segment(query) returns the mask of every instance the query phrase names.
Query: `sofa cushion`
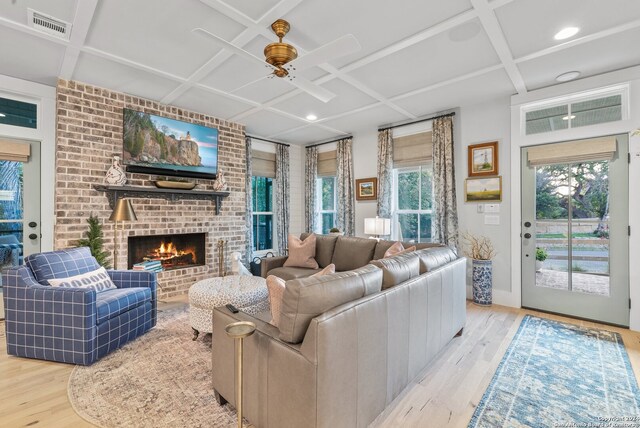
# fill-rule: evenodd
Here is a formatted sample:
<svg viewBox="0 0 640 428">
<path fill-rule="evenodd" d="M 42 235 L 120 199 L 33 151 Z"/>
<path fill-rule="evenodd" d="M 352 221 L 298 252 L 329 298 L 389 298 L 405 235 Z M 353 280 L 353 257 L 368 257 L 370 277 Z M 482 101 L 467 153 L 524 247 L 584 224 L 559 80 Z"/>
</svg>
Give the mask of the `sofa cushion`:
<svg viewBox="0 0 640 428">
<path fill-rule="evenodd" d="M 382 289 L 386 289 L 394 286 L 420 275 L 420 262 L 415 250 L 411 252 L 371 261 L 371 264 L 380 268 L 383 272 L 383 280 Z"/>
<path fill-rule="evenodd" d="M 104 267 L 99 267 L 97 270 L 82 274 L 67 278 L 54 278 L 47 280 L 52 287 L 75 288 L 83 288 L 92 289 L 98 293 L 117 288 Z"/>
<path fill-rule="evenodd" d="M 145 303 L 151 301 L 151 290 L 147 287 L 132 287 L 130 288 L 123 288 L 105 291 L 96 295 L 97 325 L 139 306 Z"/>
<path fill-rule="evenodd" d="M 25 263 L 31 270 L 39 283 L 45 285 L 49 285 L 48 279 L 63 278 L 67 278 L 93 271 L 101 267 L 90 253 L 89 247 L 81 247 L 62 250 L 58 250 L 54 252 L 47 252 L 29 255 L 25 260 Z"/>
<path fill-rule="evenodd" d="M 420 267 L 420 274 L 434 270 L 444 265 L 457 259 L 458 258 L 454 250 L 446 246 L 441 246 L 436 248 L 430 248 L 419 250 L 414 253 L 419 257 Z"/>
<path fill-rule="evenodd" d="M 396 241 L 380 240 L 377 244 L 375 250 L 373 260 L 375 260 L 383 258 L 385 253 Z M 419 243 L 403 242 L 403 247 L 406 248 L 413 246 L 416 246 L 416 249 L 419 250 L 427 248 L 437 247 L 441 247 L 444 245 L 437 243 Z"/>
<path fill-rule="evenodd" d="M 335 264 L 337 272 L 343 272 L 359 268 L 365 266 L 372 260 L 377 241 L 373 239 L 339 236 L 337 240 L 331 263 Z"/>
<path fill-rule="evenodd" d="M 338 237 L 334 235 L 316 235 L 316 250 L 315 259 L 320 267 L 323 268 L 332 263 L 332 259 Z M 300 238 L 304 240 L 308 236 L 311 234 L 307 233 L 303 233 Z"/>
<path fill-rule="evenodd" d="M 309 325 L 312 319 L 330 309 L 340 305 L 380 291 L 382 284 L 382 271 L 375 266 L 370 265 L 351 271 L 287 281 L 283 299 L 282 309 L 279 327 L 281 340 L 291 343 L 299 343 L 303 340 Z"/>
<path fill-rule="evenodd" d="M 284 267 L 295 267 L 316 269 L 318 268 L 318 264 L 315 259 L 316 247 L 316 238 L 315 234 L 309 235 L 306 239 L 302 240 L 295 235 L 289 234 L 288 239 L 288 257 L 284 263 Z"/>
<path fill-rule="evenodd" d="M 283 295 L 286 287 L 285 280 L 273 275 L 269 275 L 266 279 L 266 283 L 268 291 L 271 318 L 272 319 L 268 322 L 278 328 L 281 316 L 281 310 Z"/>
<path fill-rule="evenodd" d="M 285 280 L 289 280 L 308 277 L 322 270 L 320 269 L 312 269 L 293 267 L 280 267 L 268 271 L 268 275 L 272 275 L 276 276 Z"/>
</svg>

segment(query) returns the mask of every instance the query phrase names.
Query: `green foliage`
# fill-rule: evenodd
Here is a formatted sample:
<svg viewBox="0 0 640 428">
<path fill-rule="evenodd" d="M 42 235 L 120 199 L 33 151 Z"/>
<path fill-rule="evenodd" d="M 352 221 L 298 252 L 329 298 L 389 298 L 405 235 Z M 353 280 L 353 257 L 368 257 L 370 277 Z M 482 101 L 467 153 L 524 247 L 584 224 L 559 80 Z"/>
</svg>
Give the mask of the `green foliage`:
<svg viewBox="0 0 640 428">
<path fill-rule="evenodd" d="M 110 260 L 109 259 L 110 253 L 103 248 L 104 242 L 104 238 L 102 226 L 98 218 L 92 215 L 86 220 L 89 225 L 89 230 L 85 234 L 86 237 L 77 241 L 77 247 L 89 247 L 92 254 L 96 259 L 99 264 L 107 269 L 111 268 Z"/>
<path fill-rule="evenodd" d="M 332 233 L 338 233 L 341 231 L 338 228 L 334 227 L 330 229 L 329 232 Z"/>
<path fill-rule="evenodd" d="M 546 250 L 543 248 L 537 247 L 536 250 L 536 260 L 542 262 L 543 262 L 548 258 L 548 254 Z"/>
</svg>

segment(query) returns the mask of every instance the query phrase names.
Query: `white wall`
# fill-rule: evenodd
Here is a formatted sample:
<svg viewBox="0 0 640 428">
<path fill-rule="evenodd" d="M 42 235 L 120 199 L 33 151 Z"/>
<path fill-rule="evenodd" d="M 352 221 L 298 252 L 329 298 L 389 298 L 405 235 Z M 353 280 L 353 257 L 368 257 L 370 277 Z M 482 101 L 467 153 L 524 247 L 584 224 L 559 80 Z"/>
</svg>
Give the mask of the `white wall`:
<svg viewBox="0 0 640 428">
<path fill-rule="evenodd" d="M 494 302 L 498 304 L 508 304 L 509 300 L 505 298 L 511 292 L 511 253 L 510 230 L 511 225 L 510 200 L 510 160 L 511 156 L 510 131 L 510 99 L 507 97 L 472 106 L 461 108 L 458 123 L 461 137 L 456 140 L 455 149 L 455 161 L 457 188 L 459 223 L 460 233 L 467 232 L 474 235 L 482 235 L 490 238 L 497 252 L 496 256 L 493 262 L 493 284 Z M 467 146 L 488 141 L 498 141 L 499 161 L 499 174 L 503 177 L 502 202 L 498 204 L 500 213 L 482 214 L 477 213 L 478 203 L 464 203 L 464 182 L 468 175 L 468 169 Z M 497 215 L 500 219 L 500 225 L 484 225 L 485 215 Z M 469 285 L 468 294 L 471 297 L 471 289 Z"/>
<path fill-rule="evenodd" d="M 353 149 L 354 171 L 354 179 L 368 178 L 377 176 L 377 129 L 374 128 L 370 130 L 353 133 Z M 376 201 L 355 201 L 355 218 L 356 236 L 364 237 L 364 218 L 376 217 L 377 209 L 377 205 Z"/>
<path fill-rule="evenodd" d="M 305 152 L 303 147 L 291 145 L 289 154 L 290 156 L 290 218 L 289 233 L 298 235 L 304 232 L 304 194 L 305 190 L 304 179 L 304 166 L 305 161 L 304 154 Z"/>
</svg>

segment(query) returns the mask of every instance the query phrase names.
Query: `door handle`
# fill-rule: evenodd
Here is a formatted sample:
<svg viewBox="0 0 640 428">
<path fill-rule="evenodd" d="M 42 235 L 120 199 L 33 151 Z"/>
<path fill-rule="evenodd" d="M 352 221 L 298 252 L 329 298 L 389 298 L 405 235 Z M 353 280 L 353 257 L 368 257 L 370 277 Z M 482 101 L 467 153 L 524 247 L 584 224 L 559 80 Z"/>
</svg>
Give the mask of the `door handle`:
<svg viewBox="0 0 640 428">
<path fill-rule="evenodd" d="M 30 234 L 28 237 L 30 238 L 28 239 L 34 240 L 38 238 L 38 235 L 34 233 Z"/>
<path fill-rule="evenodd" d="M 28 225 L 29 227 L 33 228 L 37 227 L 37 223 L 33 221 L 31 222 L 29 222 Z"/>
<path fill-rule="evenodd" d="M 524 236 L 525 239 L 530 239 L 532 235 L 529 233 L 525 233 Z"/>
</svg>

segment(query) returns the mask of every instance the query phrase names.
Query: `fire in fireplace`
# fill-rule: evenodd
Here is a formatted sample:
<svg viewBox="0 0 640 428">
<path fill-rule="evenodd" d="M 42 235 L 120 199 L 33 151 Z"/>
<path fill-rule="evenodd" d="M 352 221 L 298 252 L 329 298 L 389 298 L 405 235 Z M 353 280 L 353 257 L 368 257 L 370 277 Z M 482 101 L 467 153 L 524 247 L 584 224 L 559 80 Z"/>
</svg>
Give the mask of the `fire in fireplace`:
<svg viewBox="0 0 640 428">
<path fill-rule="evenodd" d="M 168 270 L 203 265 L 205 264 L 205 233 L 191 233 L 189 234 L 165 235 L 143 236 L 130 236 L 128 239 L 128 266 L 131 270 L 135 264 L 146 262 L 159 262 L 163 270 Z"/>
</svg>

